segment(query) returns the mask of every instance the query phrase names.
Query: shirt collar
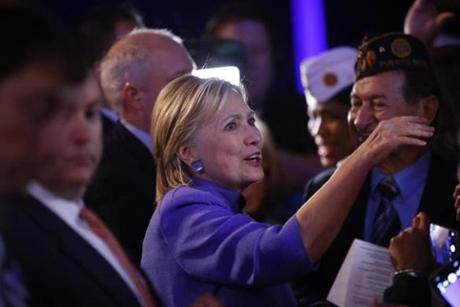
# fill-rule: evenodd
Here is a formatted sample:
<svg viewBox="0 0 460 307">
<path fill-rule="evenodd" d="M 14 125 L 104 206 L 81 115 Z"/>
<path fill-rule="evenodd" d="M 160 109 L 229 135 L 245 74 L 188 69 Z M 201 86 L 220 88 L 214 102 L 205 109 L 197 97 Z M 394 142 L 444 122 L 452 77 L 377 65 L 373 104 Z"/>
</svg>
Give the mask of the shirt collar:
<svg viewBox="0 0 460 307">
<path fill-rule="evenodd" d="M 217 183 L 198 177 L 193 177 L 193 186 L 197 188 L 205 190 L 217 195 L 221 196 L 229 206 L 237 212 L 240 212 L 242 208 L 239 207 L 244 206 L 244 198 L 241 198 L 240 194 L 233 191 L 217 184 Z"/>
<path fill-rule="evenodd" d="M 153 145 L 151 137 L 151 135 L 145 131 L 129 123 L 126 120 L 122 119 L 120 120 L 123 126 L 129 131 L 141 142 L 149 149 L 149 151 L 153 152 Z"/>
<path fill-rule="evenodd" d="M 36 181 L 30 181 L 26 188 L 29 194 L 36 198 L 38 200 L 45 206 L 69 224 L 75 224 L 79 219 L 79 214 L 80 210 L 83 206 L 83 200 L 73 201 L 62 198 L 53 193 L 44 187 Z"/>
<path fill-rule="evenodd" d="M 397 184 L 402 198 L 405 199 L 409 197 L 416 189 L 419 186 L 426 180 L 431 159 L 431 153 L 427 149 L 424 154 L 412 164 L 398 172 L 392 175 Z M 376 193 L 376 188 L 379 182 L 387 175 L 375 168 L 374 168 L 372 172 L 371 183 L 372 193 Z"/>
<path fill-rule="evenodd" d="M 109 119 L 113 122 L 115 123 L 118 119 L 118 115 L 110 109 L 106 107 L 102 106 L 100 108 L 100 113 L 101 111 L 102 115 Z"/>
</svg>

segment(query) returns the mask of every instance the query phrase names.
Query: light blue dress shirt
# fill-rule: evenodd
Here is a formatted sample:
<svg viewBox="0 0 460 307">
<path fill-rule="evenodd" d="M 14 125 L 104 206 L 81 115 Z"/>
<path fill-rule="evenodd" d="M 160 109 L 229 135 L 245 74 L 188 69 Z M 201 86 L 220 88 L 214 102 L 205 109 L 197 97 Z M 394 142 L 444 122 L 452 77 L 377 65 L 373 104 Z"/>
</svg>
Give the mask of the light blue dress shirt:
<svg viewBox="0 0 460 307">
<path fill-rule="evenodd" d="M 153 152 L 153 144 L 151 135 L 145 131 L 131 124 L 125 120 L 121 118 L 121 124 L 129 131 L 143 144 L 144 144 L 149 151 Z"/>
<path fill-rule="evenodd" d="M 110 109 L 106 107 L 102 106 L 100 108 L 100 112 L 103 113 L 101 114 L 110 120 L 114 123 L 116 123 L 117 122 L 119 118 L 117 114 Z"/>
</svg>

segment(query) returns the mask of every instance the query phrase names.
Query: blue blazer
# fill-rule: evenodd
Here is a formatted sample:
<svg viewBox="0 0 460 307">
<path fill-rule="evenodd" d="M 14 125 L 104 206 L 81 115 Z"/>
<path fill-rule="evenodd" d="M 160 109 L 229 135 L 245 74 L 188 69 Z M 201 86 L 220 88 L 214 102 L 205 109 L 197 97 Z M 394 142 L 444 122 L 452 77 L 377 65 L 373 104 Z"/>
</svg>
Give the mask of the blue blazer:
<svg viewBox="0 0 460 307">
<path fill-rule="evenodd" d="M 161 303 L 168 307 L 179 306 L 190 306 L 196 297 L 207 292 L 214 293 L 227 306 L 296 306 L 295 299 L 287 284 L 289 280 L 305 273 L 312 267 L 304 248 L 299 225 L 296 219 L 292 218 L 284 225 L 271 226 L 256 222 L 247 215 L 240 212 L 238 204 L 239 194 L 202 179 L 194 179 L 194 184 L 190 187 L 182 186 L 171 190 L 163 198 L 155 212 L 149 225 L 143 245 L 143 253 L 141 265 L 157 290 Z"/>
</svg>

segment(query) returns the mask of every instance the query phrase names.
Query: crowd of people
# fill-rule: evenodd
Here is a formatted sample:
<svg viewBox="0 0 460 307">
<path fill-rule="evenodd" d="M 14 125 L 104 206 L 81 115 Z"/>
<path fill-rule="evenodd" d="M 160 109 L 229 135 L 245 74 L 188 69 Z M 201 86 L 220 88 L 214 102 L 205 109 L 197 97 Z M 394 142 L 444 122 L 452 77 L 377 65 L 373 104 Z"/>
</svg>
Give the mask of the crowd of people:
<svg viewBox="0 0 460 307">
<path fill-rule="evenodd" d="M 395 272 L 392 284 L 372 302 L 376 305 L 433 306 L 441 301 L 432 290 L 428 279 L 437 267 L 430 250 L 429 227 L 430 221 L 460 232 L 460 186 L 457 179 L 459 98 L 458 93 L 459 68 L 458 45 L 438 46 L 444 23 L 456 17 L 450 12 L 438 13 L 433 0 L 415 0 L 406 17 L 403 33 L 387 33 L 365 38 L 359 46 L 340 46 L 304 60 L 299 68 L 305 95 L 303 104 L 285 103 L 274 89 L 275 65 L 269 21 L 247 3 L 226 7 L 209 21 L 206 37 L 212 41 L 229 42 L 243 51 L 241 84 L 236 85 L 218 78 L 199 78 L 192 73 L 198 66 L 181 38 L 167 29 L 146 28 L 139 13 L 125 6 L 99 8 L 87 16 L 72 33 L 63 33 L 50 19 L 31 6 L 12 2 L 0 5 L 0 31 L 4 41 L 0 61 L 0 306 L 334 306 L 326 297 L 355 238 L 388 248 Z"/>
</svg>

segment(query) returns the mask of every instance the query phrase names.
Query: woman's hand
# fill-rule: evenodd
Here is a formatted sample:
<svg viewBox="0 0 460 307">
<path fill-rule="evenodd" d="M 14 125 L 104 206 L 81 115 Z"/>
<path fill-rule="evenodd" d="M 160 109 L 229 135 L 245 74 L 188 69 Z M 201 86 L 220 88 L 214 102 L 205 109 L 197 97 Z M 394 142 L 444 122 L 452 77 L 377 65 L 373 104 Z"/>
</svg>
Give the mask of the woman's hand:
<svg viewBox="0 0 460 307">
<path fill-rule="evenodd" d="M 358 148 L 355 153 L 359 155 L 371 164 L 372 167 L 378 164 L 390 155 L 394 151 L 401 146 L 407 145 L 418 146 L 426 146 L 427 142 L 426 140 L 432 137 L 434 133 L 434 128 L 430 126 L 425 118 L 417 116 L 401 116 L 381 121 L 369 136 Z"/>
</svg>

